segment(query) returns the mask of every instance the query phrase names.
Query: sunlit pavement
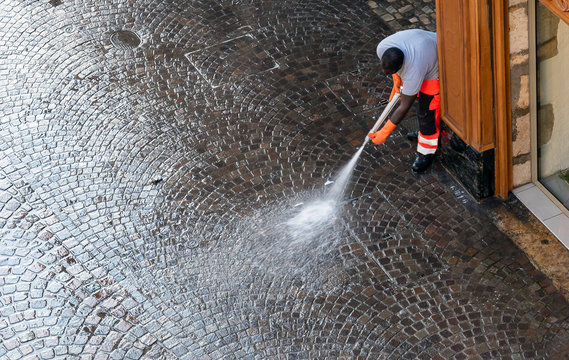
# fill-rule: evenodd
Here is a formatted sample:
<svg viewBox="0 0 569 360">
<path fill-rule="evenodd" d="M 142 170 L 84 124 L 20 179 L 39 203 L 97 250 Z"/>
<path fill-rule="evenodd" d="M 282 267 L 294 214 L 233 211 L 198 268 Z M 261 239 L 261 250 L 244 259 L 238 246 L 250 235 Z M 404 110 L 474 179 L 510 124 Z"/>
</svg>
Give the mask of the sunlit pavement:
<svg viewBox="0 0 569 360">
<path fill-rule="evenodd" d="M 415 151 L 404 135 L 412 118 L 379 147 L 368 144 L 359 161 L 337 219 L 315 233 L 294 235 L 283 226 L 303 204 L 326 194 L 326 183 L 352 157 L 387 100 L 392 81 L 379 73 L 375 47 L 380 38 L 404 27 L 434 28 L 434 1 L 252 0 L 209 1 L 7 0 L 0 2 L 0 230 L 0 359 L 342 359 L 564 359 L 569 353 L 569 308 L 566 300 L 436 161 L 432 169 L 419 177 L 410 170 Z"/>
</svg>

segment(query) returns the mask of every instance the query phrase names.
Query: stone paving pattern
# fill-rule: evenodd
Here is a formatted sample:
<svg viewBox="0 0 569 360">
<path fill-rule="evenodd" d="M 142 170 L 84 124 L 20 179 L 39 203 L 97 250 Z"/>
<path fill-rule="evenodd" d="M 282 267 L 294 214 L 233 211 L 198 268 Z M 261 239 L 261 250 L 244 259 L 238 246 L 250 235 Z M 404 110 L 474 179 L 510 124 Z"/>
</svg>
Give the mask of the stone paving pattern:
<svg viewBox="0 0 569 360">
<path fill-rule="evenodd" d="M 413 124 L 412 116 L 380 147 L 368 145 L 360 159 L 339 220 L 317 239 L 291 245 L 274 224 L 290 215 L 298 201 L 324 188 L 324 183 L 351 158 L 386 101 L 392 83 L 379 72 L 375 49 L 378 40 L 399 29 L 417 27 L 434 30 L 434 0 L 406 1 L 279 0 L 159 0 L 5 0 L 0 3 L 0 321 L 0 359 L 568 359 L 569 349 L 569 308 L 566 300 L 436 161 L 433 169 L 418 177 L 409 170 L 415 151 L 403 135 Z"/>
</svg>

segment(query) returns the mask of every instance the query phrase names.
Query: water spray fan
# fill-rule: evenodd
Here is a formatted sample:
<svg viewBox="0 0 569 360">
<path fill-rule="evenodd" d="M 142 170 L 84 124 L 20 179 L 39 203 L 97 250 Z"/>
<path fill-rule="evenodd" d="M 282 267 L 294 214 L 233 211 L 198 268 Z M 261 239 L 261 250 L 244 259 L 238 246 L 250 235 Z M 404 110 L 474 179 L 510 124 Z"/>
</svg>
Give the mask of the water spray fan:
<svg viewBox="0 0 569 360">
<path fill-rule="evenodd" d="M 395 92 L 391 100 L 386 106 L 378 119 L 374 125 L 369 132 L 372 133 L 376 132 L 383 124 L 393 109 L 400 97 L 400 93 L 399 92 Z M 362 148 L 370 141 L 370 137 L 368 136 L 367 135 L 363 143 Z"/>
</svg>

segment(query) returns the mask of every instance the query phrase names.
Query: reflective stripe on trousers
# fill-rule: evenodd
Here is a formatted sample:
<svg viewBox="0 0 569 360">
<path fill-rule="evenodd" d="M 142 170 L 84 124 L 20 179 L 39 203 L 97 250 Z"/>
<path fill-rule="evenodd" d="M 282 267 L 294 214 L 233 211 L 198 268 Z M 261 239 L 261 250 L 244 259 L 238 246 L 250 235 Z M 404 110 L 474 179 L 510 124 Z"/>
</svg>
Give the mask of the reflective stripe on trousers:
<svg viewBox="0 0 569 360">
<path fill-rule="evenodd" d="M 435 134 L 431 135 L 423 135 L 420 131 L 419 134 L 418 139 L 417 152 L 425 155 L 430 154 L 434 154 L 438 148 L 438 144 L 439 130 Z"/>
</svg>

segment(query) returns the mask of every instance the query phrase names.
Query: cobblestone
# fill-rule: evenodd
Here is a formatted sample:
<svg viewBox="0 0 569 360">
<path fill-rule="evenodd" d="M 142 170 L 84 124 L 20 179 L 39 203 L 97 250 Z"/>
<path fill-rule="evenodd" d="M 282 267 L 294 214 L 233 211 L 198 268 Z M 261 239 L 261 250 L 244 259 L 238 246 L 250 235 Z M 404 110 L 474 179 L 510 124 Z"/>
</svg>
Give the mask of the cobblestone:
<svg viewBox="0 0 569 360">
<path fill-rule="evenodd" d="M 389 97 L 391 81 L 380 73 L 374 48 L 382 37 L 411 26 L 435 30 L 434 0 L 342 1 L 338 0 L 106 1 L 59 1 L 6 0 L 0 4 L 0 219 L 0 358 L 185 359 L 356 359 L 400 358 L 417 359 L 562 358 L 569 352 L 569 308 L 566 300 L 462 190 L 438 163 L 424 175 L 414 175 L 409 168 L 415 152 L 403 135 L 416 124 L 412 114 L 382 147 L 367 146 L 358 163 L 339 220 L 315 241 L 291 248 L 275 227 L 308 194 L 320 191 L 326 182 L 353 154 Z M 127 31 L 130 37 L 111 41 L 111 35 Z"/>
</svg>

